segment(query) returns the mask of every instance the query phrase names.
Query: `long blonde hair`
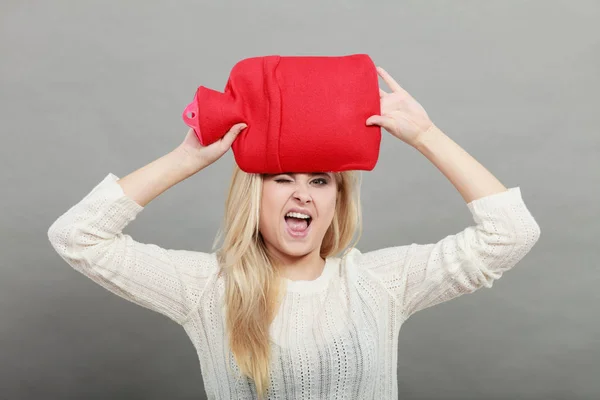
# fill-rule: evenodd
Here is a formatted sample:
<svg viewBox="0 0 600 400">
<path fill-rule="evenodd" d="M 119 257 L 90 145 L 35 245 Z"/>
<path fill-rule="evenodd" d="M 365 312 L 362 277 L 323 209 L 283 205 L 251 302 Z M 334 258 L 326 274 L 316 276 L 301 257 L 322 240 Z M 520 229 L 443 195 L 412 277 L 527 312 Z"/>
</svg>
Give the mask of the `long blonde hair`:
<svg viewBox="0 0 600 400">
<path fill-rule="evenodd" d="M 224 301 L 227 329 L 230 347 L 241 372 L 254 381 L 259 398 L 263 398 L 269 386 L 269 372 L 270 354 L 269 327 L 276 314 L 285 289 L 275 260 L 267 252 L 263 238 L 259 231 L 259 217 L 263 179 L 263 175 L 245 173 L 235 164 L 226 202 L 224 220 L 213 245 L 213 252 L 219 240 L 223 240 L 222 245 L 216 252 L 220 267 L 225 279 L 225 296 Z M 356 245 L 362 233 L 362 215 L 360 201 L 360 188 L 362 176 L 359 171 L 334 172 L 338 190 L 335 210 L 333 220 L 324 237 L 320 251 L 321 258 L 325 258 L 338 255 L 345 249 L 343 256 Z M 348 247 L 357 231 L 358 235 L 352 246 Z"/>
</svg>

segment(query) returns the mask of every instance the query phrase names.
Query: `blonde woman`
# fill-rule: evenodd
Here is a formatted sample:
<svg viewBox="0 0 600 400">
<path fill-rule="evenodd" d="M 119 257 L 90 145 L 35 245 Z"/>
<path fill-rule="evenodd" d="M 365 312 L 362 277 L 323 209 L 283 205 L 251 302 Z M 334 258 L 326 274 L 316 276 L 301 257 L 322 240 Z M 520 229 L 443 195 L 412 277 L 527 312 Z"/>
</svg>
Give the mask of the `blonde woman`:
<svg viewBox="0 0 600 400">
<path fill-rule="evenodd" d="M 378 125 L 424 155 L 450 180 L 467 204 L 476 224 L 431 244 L 409 244 L 363 253 L 354 247 L 360 236 L 361 219 L 358 176 L 356 171 L 288 173 L 274 175 L 245 173 L 236 166 L 226 203 L 224 224 L 212 253 L 168 249 L 136 241 L 122 230 L 159 194 L 218 160 L 230 147 L 245 124 L 236 124 L 222 139 L 204 148 L 191 129 L 180 147 L 123 178 L 108 174 L 90 193 L 53 223 L 47 234 L 58 254 L 71 266 L 118 296 L 163 314 L 184 327 L 197 351 L 207 396 L 211 399 L 329 399 L 397 399 L 397 340 L 402 323 L 416 312 L 492 284 L 526 255 L 539 238 L 540 229 L 522 199 L 519 187 L 507 189 L 488 171 L 432 123 L 422 106 L 380 67 L 377 71 L 391 89 L 390 93 L 381 90 L 381 115 L 373 115 L 364 123 Z"/>
</svg>

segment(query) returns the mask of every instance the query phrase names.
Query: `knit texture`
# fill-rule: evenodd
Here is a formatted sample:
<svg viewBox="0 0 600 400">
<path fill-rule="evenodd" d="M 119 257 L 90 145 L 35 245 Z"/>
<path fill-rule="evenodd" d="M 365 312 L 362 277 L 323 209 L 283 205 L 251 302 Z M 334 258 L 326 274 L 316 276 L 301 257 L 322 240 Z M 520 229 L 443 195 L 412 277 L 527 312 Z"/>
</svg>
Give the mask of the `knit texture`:
<svg viewBox="0 0 600 400">
<path fill-rule="evenodd" d="M 363 253 L 355 248 L 343 259 L 332 257 L 327 259 L 322 275 L 312 281 L 286 281 L 288 290 L 270 330 L 272 340 L 271 383 L 267 394 L 269 399 L 398 399 L 397 376 L 398 335 L 403 322 L 416 312 L 485 287 L 491 288 L 495 280 L 518 263 L 531 249 L 540 236 L 540 228 L 524 203 L 518 186 L 504 192 L 484 197 L 467 204 L 476 224 L 431 244 L 410 244 Z M 240 374 L 228 345 L 223 306 L 224 285 L 214 253 L 167 249 L 137 241 L 122 231 L 144 208 L 124 193 L 114 174 L 110 173 L 80 201 L 69 209 L 49 227 L 48 236 L 52 246 L 69 265 L 106 289 L 134 303 L 160 313 L 183 326 L 197 351 L 205 389 L 209 399 L 255 399 L 256 394 L 254 383 Z"/>
</svg>

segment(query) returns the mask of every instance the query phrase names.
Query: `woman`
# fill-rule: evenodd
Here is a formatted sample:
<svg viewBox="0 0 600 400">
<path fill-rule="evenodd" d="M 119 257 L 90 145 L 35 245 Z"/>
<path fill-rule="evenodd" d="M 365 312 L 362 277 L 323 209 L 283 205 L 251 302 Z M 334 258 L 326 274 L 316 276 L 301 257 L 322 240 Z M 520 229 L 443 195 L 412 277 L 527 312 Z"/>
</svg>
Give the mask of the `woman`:
<svg viewBox="0 0 600 400">
<path fill-rule="evenodd" d="M 183 326 L 197 350 L 207 395 L 213 399 L 272 398 L 361 398 L 397 399 L 397 339 L 401 324 L 415 312 L 491 285 L 526 255 L 538 239 L 541 230 L 523 202 L 519 187 L 509 189 L 433 124 L 422 106 L 379 67 L 378 73 L 392 90 L 390 94 L 380 89 L 381 114 L 370 117 L 365 123 L 378 125 L 423 154 L 452 182 L 467 204 L 476 224 L 431 244 L 410 244 L 364 253 L 349 245 L 361 224 L 359 182 L 355 171 L 267 175 L 245 173 L 235 168 L 226 205 L 221 247 L 213 253 L 166 249 L 137 242 L 121 232 L 149 202 L 170 187 L 216 162 L 230 147 L 245 124 L 236 124 L 221 140 L 203 148 L 191 129 L 179 148 L 121 179 L 111 174 L 50 227 L 48 234 L 53 247 L 71 266 L 114 293 L 137 304 L 162 313 Z"/>
</svg>

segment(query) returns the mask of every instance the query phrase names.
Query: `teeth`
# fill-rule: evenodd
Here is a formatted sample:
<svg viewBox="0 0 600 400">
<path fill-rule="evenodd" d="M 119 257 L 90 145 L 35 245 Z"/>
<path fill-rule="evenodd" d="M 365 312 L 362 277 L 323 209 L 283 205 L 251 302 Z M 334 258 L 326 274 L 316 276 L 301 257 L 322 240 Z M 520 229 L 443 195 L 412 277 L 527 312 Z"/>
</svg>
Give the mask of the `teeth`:
<svg viewBox="0 0 600 400">
<path fill-rule="evenodd" d="M 307 219 L 311 218 L 310 216 L 305 214 L 294 212 L 290 212 L 286 214 L 286 217 L 290 217 L 299 218 Z"/>
</svg>

